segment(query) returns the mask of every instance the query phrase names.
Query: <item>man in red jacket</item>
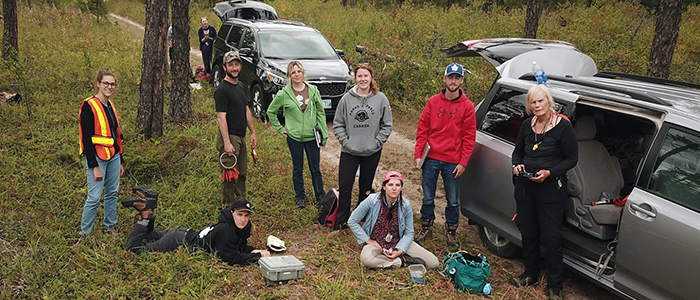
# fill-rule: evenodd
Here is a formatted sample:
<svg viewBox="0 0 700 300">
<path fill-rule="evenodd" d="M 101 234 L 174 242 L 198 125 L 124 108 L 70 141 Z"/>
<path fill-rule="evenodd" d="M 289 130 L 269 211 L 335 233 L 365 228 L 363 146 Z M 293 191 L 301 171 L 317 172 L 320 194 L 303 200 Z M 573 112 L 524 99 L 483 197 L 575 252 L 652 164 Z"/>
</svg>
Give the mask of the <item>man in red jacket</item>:
<svg viewBox="0 0 700 300">
<path fill-rule="evenodd" d="M 459 210 L 458 187 L 459 178 L 463 173 L 474 148 L 476 132 L 476 118 L 473 104 L 466 96 L 460 87 L 464 81 L 464 68 L 460 64 L 452 63 L 445 69 L 444 78 L 445 88 L 429 99 L 421 115 L 416 134 L 416 144 L 414 154 L 416 167 L 422 169 L 422 176 L 423 200 L 421 210 L 421 230 L 416 237 L 417 242 L 433 236 L 431 228 L 435 218 L 434 209 L 435 194 L 438 175 L 442 173 L 447 204 L 445 210 L 447 244 L 451 246 L 459 246 L 456 236 L 459 220 Z"/>
</svg>

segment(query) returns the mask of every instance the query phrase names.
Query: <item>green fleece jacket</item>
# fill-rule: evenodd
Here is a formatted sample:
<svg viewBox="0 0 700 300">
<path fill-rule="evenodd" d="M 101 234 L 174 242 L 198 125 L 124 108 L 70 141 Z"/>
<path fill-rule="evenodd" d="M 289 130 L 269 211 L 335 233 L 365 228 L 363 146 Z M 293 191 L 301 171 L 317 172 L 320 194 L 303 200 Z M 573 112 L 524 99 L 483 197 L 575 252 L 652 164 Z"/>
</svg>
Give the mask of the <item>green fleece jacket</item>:
<svg viewBox="0 0 700 300">
<path fill-rule="evenodd" d="M 306 108 L 302 113 L 300 105 L 295 96 L 290 84 L 286 85 L 283 89 L 278 92 L 268 108 L 267 113 L 271 124 L 276 131 L 283 135 L 286 130 L 289 137 L 300 142 L 307 142 L 315 139 L 313 129 L 317 124 L 321 130 L 322 136 L 322 141 L 321 145 L 325 146 L 328 136 L 325 113 L 320 94 L 316 86 L 306 83 L 310 97 Z M 285 127 L 281 125 L 277 117 L 277 112 L 282 108 L 285 121 Z"/>
</svg>

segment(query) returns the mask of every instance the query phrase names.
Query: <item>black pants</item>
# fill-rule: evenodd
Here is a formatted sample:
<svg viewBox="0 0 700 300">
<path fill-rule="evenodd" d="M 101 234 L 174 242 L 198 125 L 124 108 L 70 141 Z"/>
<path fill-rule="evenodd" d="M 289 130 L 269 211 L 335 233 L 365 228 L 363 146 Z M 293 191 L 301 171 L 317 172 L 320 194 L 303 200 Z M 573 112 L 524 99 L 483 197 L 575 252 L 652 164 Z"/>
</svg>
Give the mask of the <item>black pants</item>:
<svg viewBox="0 0 700 300">
<path fill-rule="evenodd" d="M 153 231 L 153 227 L 149 226 L 155 221 L 151 219 L 148 227 L 138 224 L 135 225 L 126 243 L 125 250 L 139 254 L 143 252 L 167 252 L 176 250 L 180 246 L 185 245 L 185 240 L 187 232 L 191 229 L 188 228 L 180 227 L 159 231 Z M 148 241 L 148 243 L 144 244 L 144 240 Z"/>
<path fill-rule="evenodd" d="M 208 49 L 204 48 L 206 49 L 201 49 L 202 56 L 205 70 L 207 74 L 211 74 L 212 72 L 211 67 L 212 53 L 212 49 Z"/>
<path fill-rule="evenodd" d="M 563 221 L 565 202 L 567 197 L 566 186 L 566 180 L 562 177 L 560 182 L 557 178 L 548 178 L 541 184 L 519 176 L 516 180 L 515 195 L 517 210 L 516 223 L 521 232 L 525 267 L 525 274 L 533 278 L 538 278 L 540 270 L 540 245 L 544 249 L 546 273 L 548 281 L 547 287 L 551 289 L 561 289 L 563 285 L 563 255 L 561 230 Z"/>
<path fill-rule="evenodd" d="M 340 156 L 338 181 L 339 187 L 339 202 L 337 220 L 336 225 L 340 226 L 346 223 L 350 215 L 352 189 L 355 181 L 355 175 L 359 167 L 360 171 L 359 176 L 358 205 L 368 196 L 368 191 L 372 192 L 372 184 L 381 155 L 381 150 L 369 156 L 356 156 L 342 151 Z"/>
</svg>

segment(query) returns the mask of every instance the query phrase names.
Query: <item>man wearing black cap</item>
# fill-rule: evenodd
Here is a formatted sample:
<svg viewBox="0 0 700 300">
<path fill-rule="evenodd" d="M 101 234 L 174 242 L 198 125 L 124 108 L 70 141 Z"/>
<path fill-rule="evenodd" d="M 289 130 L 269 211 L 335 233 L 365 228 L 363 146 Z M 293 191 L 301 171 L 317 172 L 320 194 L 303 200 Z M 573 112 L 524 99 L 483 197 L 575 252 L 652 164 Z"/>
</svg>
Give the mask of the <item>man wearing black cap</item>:
<svg viewBox="0 0 700 300">
<path fill-rule="evenodd" d="M 223 67 L 226 74 L 214 94 L 218 125 L 220 133 L 216 143 L 220 156 L 225 153 L 222 160 L 225 165 L 235 167 L 238 172 L 237 179 L 226 175 L 229 170 L 225 170 L 221 186 L 222 192 L 222 202 L 226 205 L 232 204 L 234 200 L 245 196 L 245 183 L 247 171 L 247 152 L 245 143 L 246 127 L 250 130 L 250 146 L 254 149 L 257 144 L 257 137 L 254 127 L 252 114 L 247 104 L 246 93 L 242 83 L 237 80 L 242 67 L 240 55 L 235 49 L 226 53 L 223 59 Z M 235 155 L 235 159 L 231 158 Z"/>
<path fill-rule="evenodd" d="M 256 249 L 246 243 L 251 234 L 252 225 L 250 219 L 253 207 L 246 199 L 241 198 L 235 201 L 231 208 L 226 208 L 222 210 L 218 218 L 218 223 L 199 231 L 195 231 L 188 228 L 180 227 L 159 231 L 153 231 L 155 219 L 155 212 L 150 213 L 147 218 L 142 218 L 135 226 L 125 245 L 125 249 L 138 254 L 145 252 L 167 252 L 176 250 L 180 246 L 190 247 L 194 249 L 202 249 L 210 253 L 216 253 L 222 261 L 226 262 L 230 265 L 249 265 L 257 262 L 260 257 L 270 256 L 269 251 Z M 133 207 L 137 209 L 142 206 L 134 204 Z M 144 244 L 144 240 L 150 241 Z"/>
</svg>

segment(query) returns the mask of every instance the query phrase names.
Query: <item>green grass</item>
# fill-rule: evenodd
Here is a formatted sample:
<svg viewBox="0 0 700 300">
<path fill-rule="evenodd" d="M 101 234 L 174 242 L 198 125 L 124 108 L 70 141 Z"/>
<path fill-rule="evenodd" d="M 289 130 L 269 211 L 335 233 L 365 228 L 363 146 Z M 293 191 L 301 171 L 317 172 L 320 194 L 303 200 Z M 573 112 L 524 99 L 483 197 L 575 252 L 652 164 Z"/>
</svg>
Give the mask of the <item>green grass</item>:
<svg viewBox="0 0 700 300">
<path fill-rule="evenodd" d="M 0 268 L 0 299 L 62 299 L 107 298 L 212 299 L 226 298 L 255 299 L 365 299 L 386 298 L 425 299 L 481 298 L 456 293 L 435 270 L 426 274 L 431 286 L 412 286 L 406 269 L 372 271 L 361 266 L 358 258 L 360 249 L 350 231 L 332 232 L 314 223 L 315 209 L 298 210 L 294 204 L 288 148 L 267 124 L 256 123 L 259 141 L 260 167 L 249 169 L 248 196 L 257 208 L 253 218 L 255 230 L 250 243 L 261 246 L 269 233 L 287 241 L 288 251 L 306 263 L 307 273 L 303 279 L 277 288 L 266 288 L 256 267 L 231 267 L 202 252 L 185 250 L 135 256 L 121 248 L 133 224 L 133 212 L 119 207 L 119 236 L 102 235 L 100 208 L 94 233 L 86 242 L 75 245 L 82 208 L 87 190 L 83 160 L 78 154 L 78 110 L 81 100 L 94 94 L 94 75 L 100 67 L 109 66 L 117 73 L 119 87 L 113 99 L 120 113 L 126 144 L 127 173 L 121 181 L 120 196 L 127 196 L 131 186 L 146 184 L 161 192 L 157 228 L 184 226 L 200 229 L 214 223 L 218 214 L 220 172 L 214 145 L 217 134 L 211 87 L 192 92 L 194 119 L 185 125 L 166 123 L 163 137 L 142 142 L 135 125 L 137 110 L 142 46 L 110 22 L 97 23 L 94 18 L 70 7 L 56 8 L 35 3 L 32 10 L 20 5 L 20 53 L 16 62 L 0 67 L 0 91 L 32 92 L 24 97 L 30 105 L 11 106 L 0 101 Z M 380 86 L 400 113 L 406 114 L 421 109 L 425 100 L 441 86 L 440 73 L 448 61 L 437 49 L 464 39 L 520 35 L 524 10 L 494 10 L 487 14 L 472 8 L 455 8 L 447 12 L 440 8 L 407 6 L 393 11 L 378 11 L 365 4 L 343 9 L 337 2 L 279 0 L 271 2 L 284 18 L 300 20 L 321 30 L 337 48 L 345 49 L 350 64 L 368 60 L 375 66 Z M 569 40 L 598 61 L 600 69 L 644 73 L 654 22 L 639 6 L 601 0 L 598 7 L 587 11 L 576 5 L 564 6 L 544 13 L 539 37 Z M 685 13 L 671 77 L 697 83 L 699 62 L 698 7 L 692 5 Z M 543 287 L 516 290 L 508 286 L 506 278 L 522 268 L 518 261 L 500 259 L 488 253 L 493 265 L 494 299 L 543 297 Z M 480 60 L 459 59 L 476 74 L 467 79 L 470 98 L 480 100 L 496 74 Z M 144 20 L 141 1 L 109 1 L 110 9 L 137 21 Z M 369 46 L 373 52 L 397 56 L 396 63 L 362 57 L 352 50 L 357 43 Z M 466 250 L 485 253 L 472 228 L 458 231 Z M 197 29 L 200 16 L 207 15 L 218 28 L 214 15 L 200 4 L 193 5 L 192 28 Z M 442 257 L 444 238 L 438 237 L 425 246 Z M 327 188 L 338 185 L 333 167 L 323 169 Z M 566 28 L 559 25 L 558 16 L 570 20 Z M 625 24 L 641 24 L 637 36 L 631 38 L 636 26 Z"/>
</svg>

